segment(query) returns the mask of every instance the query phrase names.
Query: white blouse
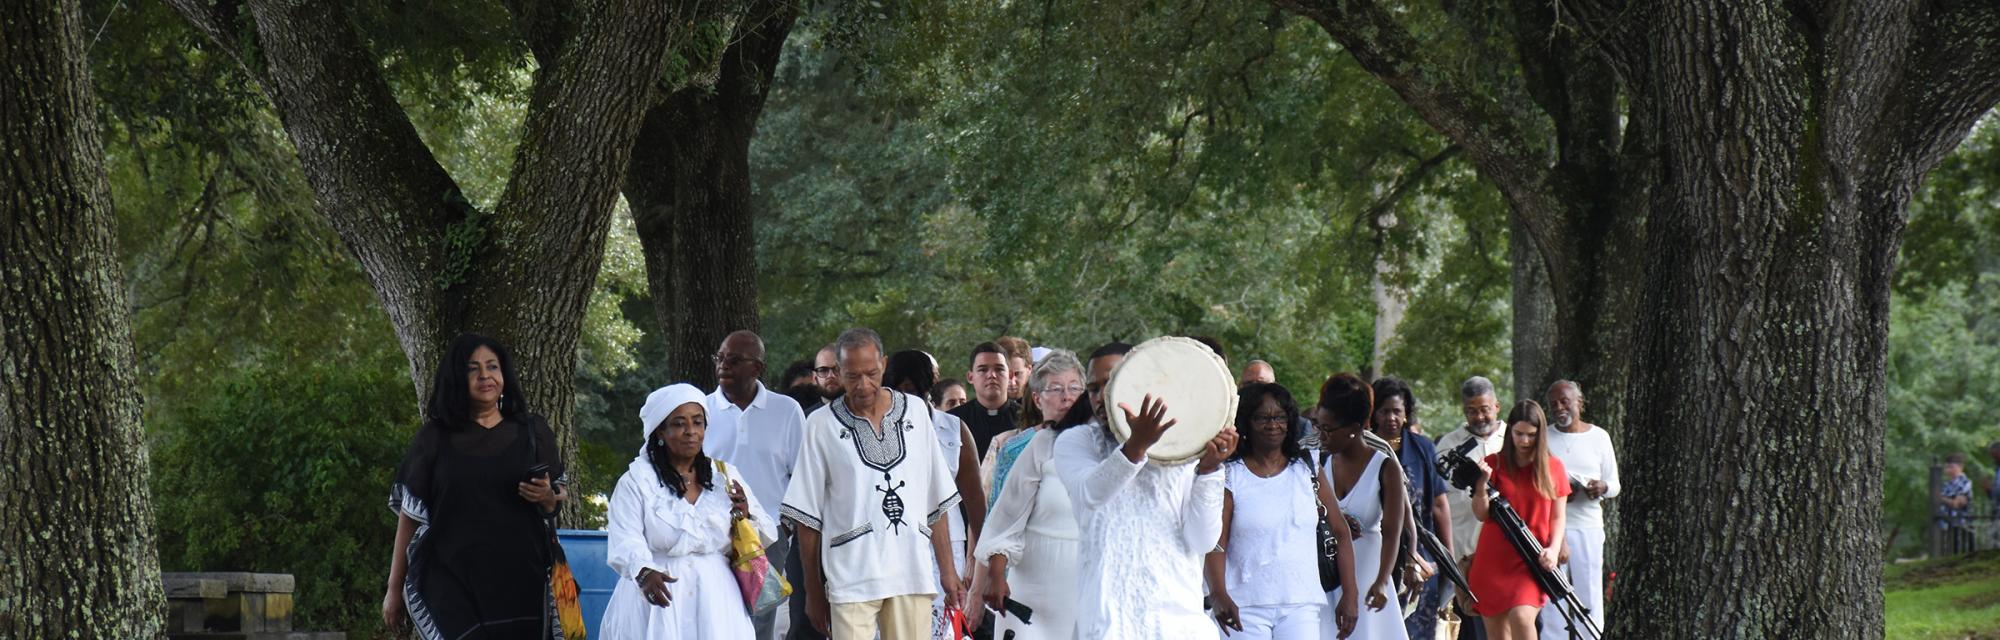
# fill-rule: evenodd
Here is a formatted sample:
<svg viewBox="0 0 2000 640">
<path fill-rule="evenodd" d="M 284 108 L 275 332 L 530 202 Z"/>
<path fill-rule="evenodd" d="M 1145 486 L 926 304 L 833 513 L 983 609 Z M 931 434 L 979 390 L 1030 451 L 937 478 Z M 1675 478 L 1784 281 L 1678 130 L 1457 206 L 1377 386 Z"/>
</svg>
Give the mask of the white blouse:
<svg viewBox="0 0 2000 640">
<path fill-rule="evenodd" d="M 984 527 L 973 557 L 983 562 L 994 555 L 1006 556 L 1011 564 L 1015 564 L 1026 545 L 1026 534 L 1077 541 L 1080 533 L 1068 491 L 1056 469 L 1054 454 L 1060 432 L 1048 431 L 1032 434 L 1033 439 L 1018 458 Z"/>
<path fill-rule="evenodd" d="M 1233 503 L 1229 543 L 1226 550 L 1225 579 L 1230 597 L 1240 606 L 1264 606 L 1324 603 L 1324 592 L 1320 589 L 1317 552 L 1317 526 L 1319 515 L 1312 468 L 1305 460 L 1291 460 L 1277 475 L 1267 478 L 1256 475 L 1240 459 L 1226 464 L 1228 490 Z"/>
<path fill-rule="evenodd" d="M 655 556 L 686 556 L 704 554 L 724 554 L 729 550 L 732 516 L 727 487 L 732 480 L 743 486 L 750 519 L 764 545 L 775 539 L 776 528 L 754 493 L 735 471 L 714 461 L 713 489 L 705 489 L 693 504 L 664 487 L 650 463 L 641 458 L 633 461 L 618 482 L 610 502 L 607 544 L 607 562 L 623 579 L 634 579 L 643 568 L 666 572 L 666 568 L 655 561 Z"/>
</svg>

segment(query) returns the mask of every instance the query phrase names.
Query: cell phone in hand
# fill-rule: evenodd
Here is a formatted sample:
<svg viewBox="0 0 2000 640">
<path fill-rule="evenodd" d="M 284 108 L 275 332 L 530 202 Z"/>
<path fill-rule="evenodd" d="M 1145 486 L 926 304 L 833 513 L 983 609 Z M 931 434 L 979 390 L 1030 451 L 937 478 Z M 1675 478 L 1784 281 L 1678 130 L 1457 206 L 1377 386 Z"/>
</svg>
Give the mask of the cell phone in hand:
<svg viewBox="0 0 2000 640">
<path fill-rule="evenodd" d="M 546 463 L 539 463 L 530 467 L 522 482 L 531 482 L 539 478 L 543 478 L 549 475 L 551 471 L 551 466 Z"/>
<path fill-rule="evenodd" d="M 1033 612 L 1031 608 L 1009 597 L 1003 600 L 1003 608 L 1010 614 L 1014 616 L 1023 624 L 1031 624 L 1031 619 Z"/>
</svg>

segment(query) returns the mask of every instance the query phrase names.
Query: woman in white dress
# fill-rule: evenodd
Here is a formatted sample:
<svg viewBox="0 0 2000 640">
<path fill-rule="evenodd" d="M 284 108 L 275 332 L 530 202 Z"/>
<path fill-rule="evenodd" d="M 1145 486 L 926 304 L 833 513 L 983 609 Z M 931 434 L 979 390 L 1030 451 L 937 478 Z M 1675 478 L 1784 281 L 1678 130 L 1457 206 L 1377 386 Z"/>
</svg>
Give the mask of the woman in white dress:
<svg viewBox="0 0 2000 640">
<path fill-rule="evenodd" d="M 753 638 L 752 621 L 727 560 L 734 518 L 750 519 L 764 546 L 774 538 L 775 528 L 760 504 L 731 469 L 702 455 L 706 423 L 703 393 L 688 384 L 678 384 L 653 391 L 640 413 L 647 443 L 618 482 L 609 505 L 607 562 L 622 578 L 611 596 L 596 637 L 606 640 L 658 640 L 688 638 Z"/>
<path fill-rule="evenodd" d="M 1016 436 L 1027 439 L 1026 448 L 1013 462 L 973 555 L 984 563 L 976 573 L 974 590 L 996 618 L 994 637 L 1007 637 L 1010 632 L 1015 640 L 1067 639 L 1074 637 L 1079 532 L 1067 489 L 1054 468 L 1055 442 L 1059 431 L 1075 424 L 1056 419 Z M 1065 416 L 1082 399 L 1082 363 L 1070 351 L 1058 350 L 1044 357 L 1029 377 L 1029 393 L 1044 416 Z M 1026 621 L 1008 609 L 1009 599 L 1031 612 Z"/>
<path fill-rule="evenodd" d="M 1400 464 L 1384 464 L 1389 458 L 1366 443 L 1361 435 L 1373 412 L 1372 387 L 1353 374 L 1342 373 L 1329 378 L 1322 387 L 1318 404 L 1309 415 L 1326 457 L 1321 467 L 1345 513 L 1357 520 L 1360 526 L 1354 538 L 1356 577 L 1364 589 L 1363 606 L 1352 637 L 1365 640 L 1407 640 L 1407 633 L 1391 573 L 1398 548 L 1383 541 L 1400 539 L 1406 516 L 1405 486 Z"/>
<path fill-rule="evenodd" d="M 1357 613 L 1353 551 L 1345 518 L 1337 517 L 1339 507 L 1316 476 L 1307 452 L 1300 444 L 1299 410 L 1290 393 L 1281 385 L 1254 382 L 1240 389 L 1236 424 L 1244 444 L 1223 467 L 1227 474 L 1221 551 L 1208 553 L 1205 566 L 1216 623 L 1233 639 L 1270 640 L 1320 640 L 1325 624 L 1352 630 Z M 1317 528 L 1323 509 L 1340 550 L 1342 598 L 1331 608 L 1319 579 Z"/>
</svg>

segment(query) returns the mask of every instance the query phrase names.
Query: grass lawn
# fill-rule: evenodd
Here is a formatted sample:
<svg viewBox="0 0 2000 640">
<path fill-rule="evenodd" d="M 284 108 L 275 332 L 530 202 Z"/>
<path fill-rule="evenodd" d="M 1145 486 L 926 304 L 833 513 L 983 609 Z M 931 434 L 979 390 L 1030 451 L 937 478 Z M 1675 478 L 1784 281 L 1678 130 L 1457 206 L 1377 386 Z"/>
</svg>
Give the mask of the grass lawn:
<svg viewBox="0 0 2000 640">
<path fill-rule="evenodd" d="M 1891 565 L 1885 569 L 1885 603 L 1886 637 L 1892 640 L 1913 639 L 1931 640 L 1976 638 L 1983 640 L 2000 640 L 2000 551 L 1988 551 L 1969 557 L 1938 559 L 1903 565 Z"/>
</svg>

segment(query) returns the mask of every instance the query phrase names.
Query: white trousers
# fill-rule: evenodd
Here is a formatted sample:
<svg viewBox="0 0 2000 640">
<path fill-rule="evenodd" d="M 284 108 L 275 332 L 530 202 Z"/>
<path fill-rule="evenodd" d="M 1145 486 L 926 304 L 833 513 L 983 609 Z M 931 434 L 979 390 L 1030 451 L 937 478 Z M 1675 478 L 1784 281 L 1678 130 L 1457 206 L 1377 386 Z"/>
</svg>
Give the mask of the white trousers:
<svg viewBox="0 0 2000 640">
<path fill-rule="evenodd" d="M 1567 563 L 1562 567 L 1566 572 L 1578 599 L 1589 612 L 1590 619 L 1602 630 L 1604 619 L 1603 552 L 1604 529 L 1567 529 L 1564 536 L 1569 555 Z M 1541 633 L 1542 640 L 1566 640 L 1571 637 L 1565 618 L 1557 609 L 1559 602 L 1551 602 L 1542 608 L 1540 615 Z M 1580 625 L 1576 631 L 1578 638 L 1588 638 L 1588 634 Z"/>
<path fill-rule="evenodd" d="M 1300 604 L 1298 605 L 1244 606 L 1239 608 L 1239 615 L 1243 630 L 1239 632 L 1232 629 L 1226 632 L 1229 640 L 1321 640 L 1323 616 L 1332 616 L 1326 604 Z"/>
</svg>

